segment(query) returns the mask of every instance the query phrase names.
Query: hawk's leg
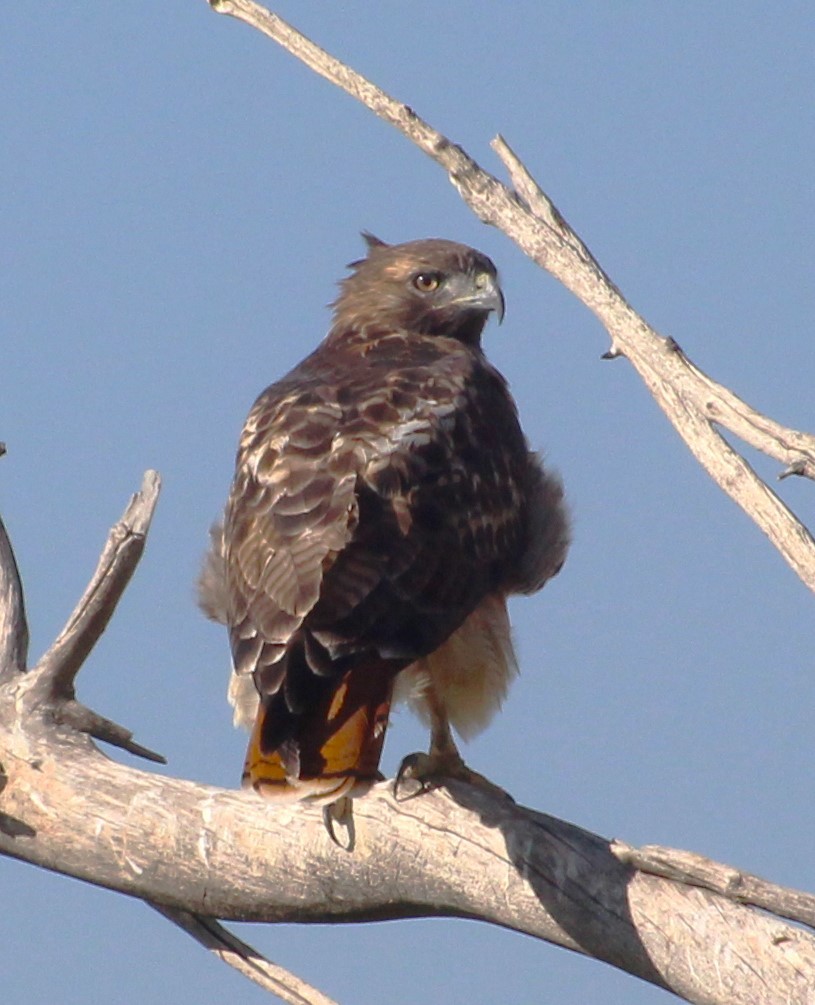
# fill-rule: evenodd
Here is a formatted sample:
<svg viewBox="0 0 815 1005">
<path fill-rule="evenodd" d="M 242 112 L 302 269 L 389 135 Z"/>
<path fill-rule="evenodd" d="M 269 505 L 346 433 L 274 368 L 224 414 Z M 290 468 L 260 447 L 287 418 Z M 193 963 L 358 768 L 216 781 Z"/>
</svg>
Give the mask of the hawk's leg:
<svg viewBox="0 0 815 1005">
<path fill-rule="evenodd" d="M 431 739 L 429 753 L 418 752 L 406 756 L 399 767 L 394 783 L 394 794 L 397 800 L 405 800 L 444 784 L 445 780 L 452 779 L 465 782 L 506 798 L 511 798 L 505 791 L 482 775 L 468 768 L 460 754 L 454 740 L 447 715 L 442 702 L 431 685 L 424 697 L 429 711 L 431 723 Z"/>
</svg>

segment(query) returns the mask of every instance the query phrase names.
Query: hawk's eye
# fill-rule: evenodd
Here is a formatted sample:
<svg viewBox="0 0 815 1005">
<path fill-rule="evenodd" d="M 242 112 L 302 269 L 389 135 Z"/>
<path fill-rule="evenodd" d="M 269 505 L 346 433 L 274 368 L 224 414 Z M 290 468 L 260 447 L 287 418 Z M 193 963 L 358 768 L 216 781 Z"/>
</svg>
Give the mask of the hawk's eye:
<svg viewBox="0 0 815 1005">
<path fill-rule="evenodd" d="M 415 275 L 412 280 L 412 284 L 419 292 L 426 293 L 433 292 L 440 286 L 442 278 L 441 274 L 437 272 L 420 272 Z"/>
</svg>

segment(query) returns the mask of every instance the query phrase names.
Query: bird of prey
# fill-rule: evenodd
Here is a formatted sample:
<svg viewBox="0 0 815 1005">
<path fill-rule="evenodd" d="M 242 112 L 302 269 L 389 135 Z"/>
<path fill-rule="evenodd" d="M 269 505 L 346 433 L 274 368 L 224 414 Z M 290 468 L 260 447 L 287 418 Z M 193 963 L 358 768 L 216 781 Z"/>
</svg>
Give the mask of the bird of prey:
<svg viewBox="0 0 815 1005">
<path fill-rule="evenodd" d="M 228 626 L 234 670 L 230 690 L 236 722 L 252 728 L 243 781 L 262 795 L 330 803 L 363 792 L 376 778 L 391 702 L 402 696 L 431 727 L 430 755 L 413 755 L 409 770 L 420 780 L 470 776 L 457 751 L 450 727 L 466 739 L 482 729 L 499 707 L 516 669 L 506 605 L 508 595 L 534 592 L 561 569 L 570 539 L 561 483 L 528 447 L 505 378 L 485 359 L 480 336 L 491 312 L 503 318 L 504 300 L 492 260 L 470 247 L 436 238 L 389 245 L 366 233 L 368 253 L 341 283 L 330 330 L 314 352 L 257 398 L 242 431 L 231 493 L 200 581 L 202 608 Z"/>
</svg>

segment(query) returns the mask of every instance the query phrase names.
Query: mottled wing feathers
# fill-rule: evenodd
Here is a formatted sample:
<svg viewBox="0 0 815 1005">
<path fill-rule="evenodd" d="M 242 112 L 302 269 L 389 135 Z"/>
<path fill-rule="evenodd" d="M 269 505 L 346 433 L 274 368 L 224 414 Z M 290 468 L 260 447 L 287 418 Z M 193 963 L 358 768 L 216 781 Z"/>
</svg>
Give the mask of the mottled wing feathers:
<svg viewBox="0 0 815 1005">
<path fill-rule="evenodd" d="M 502 575 L 497 562 L 522 550 L 522 492 L 528 454 L 502 379 L 486 363 L 458 345 L 442 346 L 439 339 L 419 340 L 414 367 L 397 366 L 411 350 L 406 341 L 389 336 L 368 342 L 364 371 L 357 355 L 320 349 L 288 380 L 267 390 L 253 409 L 241 443 L 235 487 L 227 514 L 227 570 L 235 605 L 230 618 L 236 667 L 243 672 L 259 672 L 261 690 L 275 690 L 280 683 L 272 669 L 297 631 L 304 630 L 309 641 L 308 664 L 317 675 L 340 672 L 345 658 L 368 650 L 393 661 L 410 661 L 440 644 Z M 289 389 L 300 382 L 307 390 Z"/>
<path fill-rule="evenodd" d="M 261 706 L 247 757 L 247 773 L 256 787 L 300 784 L 300 779 L 321 780 L 317 794 L 344 792 L 330 780 L 375 775 L 394 679 L 401 670 L 439 648 L 489 595 L 532 588 L 558 565 L 549 554 L 522 561 L 530 546 L 531 507 L 556 485 L 539 480 L 504 379 L 487 363 L 480 348 L 480 333 L 491 310 L 503 313 L 503 299 L 492 262 L 472 249 L 435 239 L 390 247 L 370 238 L 368 256 L 343 283 L 332 330 L 322 344 L 284 379 L 266 390 L 254 405 L 241 438 L 232 492 L 225 515 L 223 550 L 228 622 L 236 674 L 253 676 Z"/>
<path fill-rule="evenodd" d="M 284 382 L 265 391 L 251 411 L 241 439 L 235 479 L 225 518 L 226 575 L 232 608 L 229 613 L 234 664 L 237 673 L 254 673 L 279 662 L 287 645 L 319 599 L 325 569 L 346 545 L 355 526 L 355 472 L 345 457 L 332 454 L 332 444 L 342 411 L 333 401 L 331 389 L 299 390 Z M 265 684 L 274 691 L 274 681 Z"/>
</svg>

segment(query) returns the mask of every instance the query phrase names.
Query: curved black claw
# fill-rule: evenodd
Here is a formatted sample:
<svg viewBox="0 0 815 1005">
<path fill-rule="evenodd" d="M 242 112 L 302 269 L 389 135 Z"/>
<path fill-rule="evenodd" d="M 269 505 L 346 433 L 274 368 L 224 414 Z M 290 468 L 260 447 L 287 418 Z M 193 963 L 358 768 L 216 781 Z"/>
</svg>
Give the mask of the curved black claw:
<svg viewBox="0 0 815 1005">
<path fill-rule="evenodd" d="M 355 843 L 355 829 L 353 815 L 353 801 L 349 796 L 345 796 L 323 807 L 323 822 L 329 836 L 334 844 L 346 851 L 352 851 Z"/>
<path fill-rule="evenodd" d="M 405 801 L 443 785 L 448 779 L 472 785 L 495 796 L 515 802 L 513 798 L 502 788 L 468 767 L 457 752 L 413 753 L 404 758 L 394 780 L 393 792 L 396 801 Z"/>
<path fill-rule="evenodd" d="M 394 779 L 393 788 L 394 798 L 398 801 L 407 801 L 430 790 L 439 784 L 439 780 L 435 775 L 435 766 L 430 755 L 419 752 L 408 755 L 403 759 Z"/>
</svg>

